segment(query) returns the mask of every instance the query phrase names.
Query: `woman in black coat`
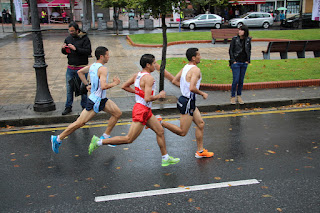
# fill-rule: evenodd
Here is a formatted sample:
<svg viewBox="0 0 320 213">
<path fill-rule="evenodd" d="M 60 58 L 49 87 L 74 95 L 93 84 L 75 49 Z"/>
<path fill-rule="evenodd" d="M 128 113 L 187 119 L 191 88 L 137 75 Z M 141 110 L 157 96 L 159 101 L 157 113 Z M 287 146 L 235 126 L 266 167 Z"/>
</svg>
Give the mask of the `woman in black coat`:
<svg viewBox="0 0 320 213">
<path fill-rule="evenodd" d="M 230 60 L 230 66 L 232 70 L 233 75 L 233 79 L 231 91 L 231 101 L 230 99 L 231 104 L 236 104 L 236 100 L 237 101 L 241 104 L 245 104 L 241 97 L 244 79 L 248 64 L 250 63 L 251 49 L 251 39 L 249 36 L 249 30 L 247 26 L 244 25 L 239 28 L 239 32 L 237 36 L 233 37 L 232 41 L 231 41 L 229 50 Z M 236 92 L 237 94 L 237 99 L 236 96 Z"/>
</svg>

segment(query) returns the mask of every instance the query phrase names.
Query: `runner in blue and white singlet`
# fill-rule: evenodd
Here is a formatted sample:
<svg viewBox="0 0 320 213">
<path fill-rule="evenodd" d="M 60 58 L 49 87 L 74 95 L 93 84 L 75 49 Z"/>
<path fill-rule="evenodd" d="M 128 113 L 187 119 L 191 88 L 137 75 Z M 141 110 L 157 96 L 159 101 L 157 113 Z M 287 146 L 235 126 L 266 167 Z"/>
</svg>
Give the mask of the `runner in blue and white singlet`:
<svg viewBox="0 0 320 213">
<path fill-rule="evenodd" d="M 69 135 L 86 124 L 90 120 L 100 111 L 102 110 L 111 114 L 106 130 L 100 138 L 109 138 L 112 130 L 120 117 L 122 113 L 117 105 L 113 101 L 106 98 L 106 90 L 118 85 L 120 83 L 120 79 L 118 77 L 114 77 L 112 83 L 108 83 L 108 72 L 107 68 L 103 65 L 107 63 L 109 59 L 109 52 L 107 48 L 102 46 L 98 46 L 95 51 L 95 56 L 97 61 L 90 66 L 87 66 L 79 70 L 78 73 L 79 77 L 85 86 L 88 91 L 91 87 L 91 93 L 87 101 L 86 108 L 81 113 L 77 120 L 71 124 L 60 134 L 56 136 L 54 135 L 51 136 L 52 149 L 57 155 L 59 152 L 59 148 L 63 139 L 65 139 Z M 89 72 L 91 83 L 90 85 L 85 75 Z"/>
</svg>

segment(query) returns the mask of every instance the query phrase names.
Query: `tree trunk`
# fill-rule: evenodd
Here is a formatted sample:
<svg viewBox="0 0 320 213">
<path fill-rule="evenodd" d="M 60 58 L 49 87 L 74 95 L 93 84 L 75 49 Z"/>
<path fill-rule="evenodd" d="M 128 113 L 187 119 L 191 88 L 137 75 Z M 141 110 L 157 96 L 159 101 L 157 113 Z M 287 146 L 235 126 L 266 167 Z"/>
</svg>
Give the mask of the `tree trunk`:
<svg viewBox="0 0 320 213">
<path fill-rule="evenodd" d="M 11 20 L 12 24 L 13 36 L 15 38 L 17 38 L 17 35 L 15 23 L 16 19 L 14 7 L 13 0 L 10 0 L 11 14 Z"/>
<path fill-rule="evenodd" d="M 70 0 L 70 22 L 73 22 L 74 20 L 73 9 L 74 11 L 73 7 L 74 9 L 74 3 L 75 1 L 74 0 Z"/>
<path fill-rule="evenodd" d="M 299 22 L 298 29 L 302 29 L 302 2 L 304 1 L 300 0 L 300 8 L 299 15 L 299 19 L 298 24 Z"/>
<path fill-rule="evenodd" d="M 114 7 L 114 19 L 116 26 L 116 35 L 119 35 L 118 22 L 119 13 L 118 12 L 118 8 L 116 7 Z"/>
<path fill-rule="evenodd" d="M 159 92 L 163 90 L 164 90 L 164 72 L 166 64 L 166 60 L 167 46 L 167 36 L 166 32 L 167 28 L 165 21 L 165 14 L 162 14 L 161 18 L 162 22 L 162 29 L 163 41 L 162 56 L 162 60 L 160 68 L 160 77 L 159 88 Z"/>
</svg>

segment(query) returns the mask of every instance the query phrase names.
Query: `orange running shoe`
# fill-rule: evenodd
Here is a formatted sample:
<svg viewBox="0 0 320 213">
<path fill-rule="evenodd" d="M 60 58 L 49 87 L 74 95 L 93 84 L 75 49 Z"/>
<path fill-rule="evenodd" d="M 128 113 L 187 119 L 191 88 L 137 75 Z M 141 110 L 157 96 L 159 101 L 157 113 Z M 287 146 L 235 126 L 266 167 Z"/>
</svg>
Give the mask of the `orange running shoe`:
<svg viewBox="0 0 320 213">
<path fill-rule="evenodd" d="M 206 158 L 213 157 L 214 153 L 212 152 L 207 152 L 209 151 L 205 149 L 204 148 L 202 153 L 201 154 L 198 150 L 195 154 L 195 157 L 198 158 Z"/>
<path fill-rule="evenodd" d="M 161 123 L 162 119 L 163 120 L 161 116 L 159 115 L 157 115 L 155 116 L 160 123 Z M 145 129 L 149 129 L 149 127 L 147 126 L 145 126 Z"/>
</svg>

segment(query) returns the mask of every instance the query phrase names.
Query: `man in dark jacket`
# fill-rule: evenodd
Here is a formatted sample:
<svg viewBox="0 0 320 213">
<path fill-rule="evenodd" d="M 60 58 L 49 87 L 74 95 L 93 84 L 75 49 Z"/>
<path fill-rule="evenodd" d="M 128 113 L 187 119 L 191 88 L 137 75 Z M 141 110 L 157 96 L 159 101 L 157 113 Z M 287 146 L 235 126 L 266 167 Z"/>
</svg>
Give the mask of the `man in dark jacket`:
<svg viewBox="0 0 320 213">
<path fill-rule="evenodd" d="M 69 81 L 77 75 L 77 71 L 89 64 L 88 63 L 88 58 L 91 54 L 92 50 L 91 49 L 91 45 L 90 41 L 85 32 L 81 32 L 77 23 L 73 22 L 69 24 L 69 36 L 65 40 L 61 50 L 63 54 L 67 55 L 68 61 L 68 66 L 66 74 L 67 98 L 65 106 L 65 110 L 61 114 L 64 115 L 69 114 L 72 110 L 73 96 L 74 90 L 72 86 L 70 85 Z M 86 93 L 85 95 L 81 95 L 81 104 L 82 108 L 86 108 L 87 97 Z"/>
</svg>

